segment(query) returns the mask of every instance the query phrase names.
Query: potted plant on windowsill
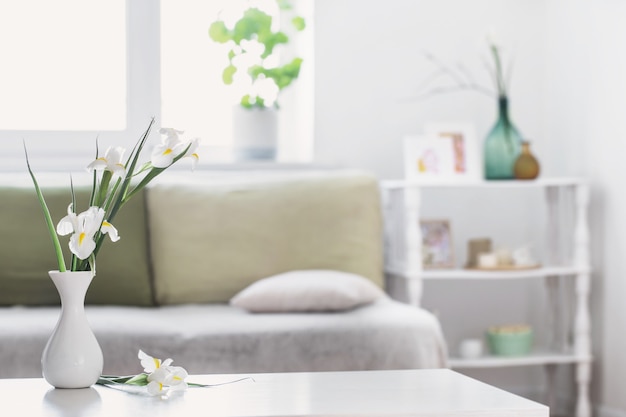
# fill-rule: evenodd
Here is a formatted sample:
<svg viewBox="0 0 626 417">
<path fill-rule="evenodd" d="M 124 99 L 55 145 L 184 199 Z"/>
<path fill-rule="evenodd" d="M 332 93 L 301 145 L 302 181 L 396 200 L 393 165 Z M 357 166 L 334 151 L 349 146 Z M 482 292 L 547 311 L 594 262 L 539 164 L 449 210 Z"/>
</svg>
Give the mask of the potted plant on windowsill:
<svg viewBox="0 0 626 417">
<path fill-rule="evenodd" d="M 233 116 L 234 150 L 238 159 L 274 159 L 276 155 L 278 98 L 280 92 L 298 78 L 303 58 L 296 57 L 281 65 L 276 47 L 289 44 L 289 36 L 274 24 L 272 15 L 256 7 L 250 7 L 243 11 L 239 19 L 230 26 L 220 18 L 210 25 L 209 36 L 214 41 L 228 46 L 228 64 L 221 73 L 224 84 L 240 87 L 242 94 L 239 103 L 235 108 Z M 294 15 L 289 19 L 288 14 L 293 11 L 291 5 L 285 0 L 276 0 L 278 9 L 296 31 L 305 29 L 305 20 L 300 16 Z"/>
</svg>

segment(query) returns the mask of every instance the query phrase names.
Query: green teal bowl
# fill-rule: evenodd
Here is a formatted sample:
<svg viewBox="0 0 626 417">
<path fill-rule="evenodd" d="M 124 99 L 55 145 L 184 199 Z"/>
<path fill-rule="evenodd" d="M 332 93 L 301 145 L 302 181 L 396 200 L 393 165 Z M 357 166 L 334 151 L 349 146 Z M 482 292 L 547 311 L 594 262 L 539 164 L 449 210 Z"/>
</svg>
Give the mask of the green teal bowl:
<svg viewBox="0 0 626 417">
<path fill-rule="evenodd" d="M 528 354 L 531 350 L 533 339 L 533 333 L 531 329 L 525 329 L 527 330 L 516 332 L 494 332 L 490 330 L 487 331 L 487 340 L 490 352 L 496 356 L 506 356 L 510 357 L 515 356 L 523 356 Z"/>
</svg>

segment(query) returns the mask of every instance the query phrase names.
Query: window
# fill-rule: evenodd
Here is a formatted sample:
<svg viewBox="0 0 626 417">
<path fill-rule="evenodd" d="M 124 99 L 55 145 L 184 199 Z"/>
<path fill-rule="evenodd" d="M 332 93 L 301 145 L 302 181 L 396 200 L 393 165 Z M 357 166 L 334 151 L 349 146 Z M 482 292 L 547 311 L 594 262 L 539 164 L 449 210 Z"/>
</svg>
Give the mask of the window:
<svg viewBox="0 0 626 417">
<path fill-rule="evenodd" d="M 227 86 L 222 83 L 222 72 L 228 63 L 226 46 L 213 42 L 208 35 L 208 29 L 211 23 L 219 17 L 224 19 L 227 23 L 236 21 L 247 7 L 255 6 L 280 20 L 280 12 L 276 0 L 185 0 L 161 0 L 161 69 L 162 125 L 167 126 L 182 126 L 190 136 L 202 138 L 202 143 L 207 146 L 205 154 L 214 160 L 227 157 L 232 141 L 232 113 L 241 96 L 234 85 Z M 310 28 L 306 31 L 297 34 L 297 40 L 292 39 L 290 46 L 297 43 L 299 56 L 305 55 L 305 62 L 299 79 L 281 93 L 281 124 L 279 144 L 279 159 L 294 161 L 307 161 L 312 153 L 312 68 L 312 33 Z M 312 3 L 306 0 L 293 0 L 293 4 L 298 6 L 297 13 L 304 16 L 310 26 Z M 301 103 L 311 103 L 308 108 Z"/>
<path fill-rule="evenodd" d="M 17 2 L 0 2 L 0 54 L 3 58 L 0 68 L 0 130 L 124 130 L 126 125 L 126 16 L 124 0 L 95 1 L 75 0 L 21 0 Z"/>
<path fill-rule="evenodd" d="M 3 57 L 0 73 L 0 136 L 4 151 L 0 155 L 0 170 L 24 171 L 22 139 L 26 141 L 33 166 L 37 171 L 50 170 L 66 171 L 83 169 L 86 159 L 93 155 L 96 136 L 101 150 L 114 144 L 130 148 L 148 125 L 151 117 L 156 117 L 157 124 L 186 130 L 189 135 L 201 137 L 208 155 L 219 155 L 219 149 L 228 149 L 231 141 L 232 92 L 220 81 L 225 56 L 223 50 L 208 37 L 208 27 L 225 5 L 230 5 L 234 0 L 65 0 L 21 0 L 21 2 L 0 2 L 0 52 Z M 288 89 L 281 112 L 282 160 L 308 161 L 312 153 L 312 62 L 312 31 L 307 28 L 306 37 L 298 42 L 298 48 L 308 49 L 303 70 L 298 81 Z M 294 0 L 309 16 L 312 0 Z M 256 0 L 261 3 L 274 0 Z"/>
</svg>

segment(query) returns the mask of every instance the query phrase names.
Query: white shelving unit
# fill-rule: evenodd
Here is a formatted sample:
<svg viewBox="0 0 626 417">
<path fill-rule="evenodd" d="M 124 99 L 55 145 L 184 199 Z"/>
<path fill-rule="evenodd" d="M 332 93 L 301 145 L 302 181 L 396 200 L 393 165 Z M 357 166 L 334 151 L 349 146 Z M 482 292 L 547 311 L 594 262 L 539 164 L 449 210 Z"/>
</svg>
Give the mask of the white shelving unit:
<svg viewBox="0 0 626 417">
<path fill-rule="evenodd" d="M 588 303 L 590 286 L 589 232 L 588 222 L 589 187 L 585 180 L 574 178 L 547 178 L 530 181 L 484 181 L 431 184 L 408 181 L 383 181 L 381 185 L 385 210 L 386 243 L 387 247 L 386 271 L 396 285 L 401 284 L 408 295 L 408 302 L 420 305 L 423 280 L 495 280 L 543 279 L 553 311 L 552 334 L 566 335 L 561 327 L 569 325 L 559 315 L 559 296 L 563 282 L 561 278 L 574 280 L 574 312 L 571 327 L 572 338 L 563 337 L 546 351 L 534 351 L 527 356 L 511 358 L 507 357 L 485 356 L 476 359 L 450 358 L 450 367 L 458 369 L 509 367 L 520 366 L 545 366 L 550 387 L 554 386 L 556 365 L 571 364 L 576 367 L 576 380 L 577 392 L 576 417 L 591 417 L 589 390 L 592 357 L 590 330 L 591 323 Z M 543 189 L 546 199 L 547 220 L 545 266 L 535 269 L 511 271 L 485 271 L 458 269 L 423 270 L 421 255 L 420 208 L 423 197 L 423 190 L 429 188 L 464 189 L 471 188 L 478 192 L 491 189 L 506 189 L 511 190 L 529 188 Z M 571 249 L 567 254 L 562 248 L 566 230 L 573 229 L 571 241 L 567 242 Z M 566 212 L 572 220 L 572 225 L 564 225 L 561 220 Z M 553 403 L 554 395 L 553 391 L 549 395 L 549 401 Z"/>
</svg>

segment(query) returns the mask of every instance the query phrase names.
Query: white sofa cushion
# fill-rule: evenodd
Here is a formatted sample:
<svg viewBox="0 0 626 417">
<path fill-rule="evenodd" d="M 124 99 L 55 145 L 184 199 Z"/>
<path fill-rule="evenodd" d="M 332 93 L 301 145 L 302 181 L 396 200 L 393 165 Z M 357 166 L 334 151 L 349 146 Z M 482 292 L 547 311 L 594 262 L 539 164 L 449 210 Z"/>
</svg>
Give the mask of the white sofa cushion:
<svg viewBox="0 0 626 417">
<path fill-rule="evenodd" d="M 301 271 L 292 271 L 263 279 L 255 282 L 240 292 L 231 299 L 230 304 L 251 312 L 287 312 L 310 311 L 338 311 L 345 310 L 369 303 L 386 296 L 382 290 L 370 281 L 358 275 L 339 271 L 325 270 L 303 270 Z"/>
</svg>

